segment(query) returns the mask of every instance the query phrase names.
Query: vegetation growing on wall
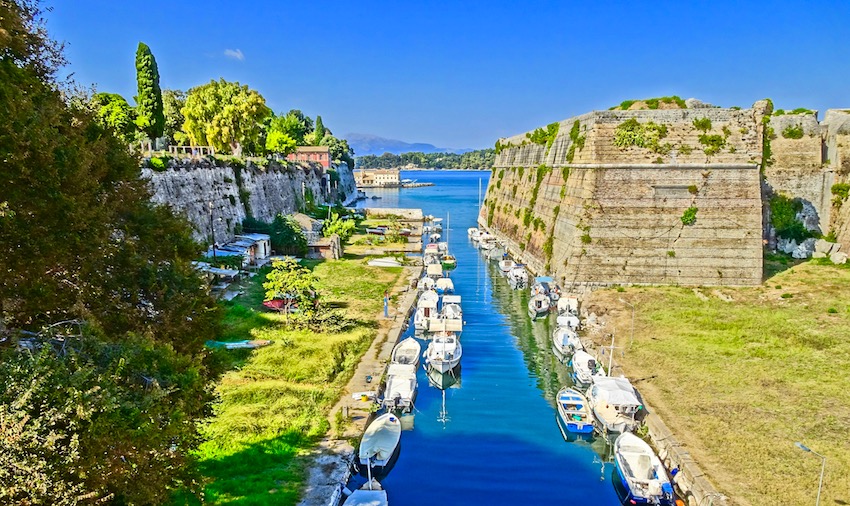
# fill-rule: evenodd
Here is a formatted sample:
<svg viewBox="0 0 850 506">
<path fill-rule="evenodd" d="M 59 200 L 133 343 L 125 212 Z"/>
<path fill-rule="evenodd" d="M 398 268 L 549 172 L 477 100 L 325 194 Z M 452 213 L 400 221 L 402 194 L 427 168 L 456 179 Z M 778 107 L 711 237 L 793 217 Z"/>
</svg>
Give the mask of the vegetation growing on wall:
<svg viewBox="0 0 850 506">
<path fill-rule="evenodd" d="M 783 129 L 782 134 L 783 137 L 789 139 L 801 139 L 804 134 L 802 124 L 796 125 L 790 125 Z"/>
<path fill-rule="evenodd" d="M 712 121 L 708 118 L 699 118 L 693 120 L 693 124 L 696 129 L 704 132 L 708 132 L 712 127 Z"/>
<path fill-rule="evenodd" d="M 575 155 L 576 147 L 579 151 L 583 150 L 587 136 L 580 135 L 580 121 L 576 120 L 573 124 L 569 136 L 571 143 L 566 157 L 567 163 L 572 163 Z"/>
<path fill-rule="evenodd" d="M 772 114 L 774 116 L 780 116 L 788 114 L 789 115 L 810 114 L 814 114 L 814 111 L 804 108 L 797 108 L 791 111 L 787 111 L 780 109 L 775 110 Z"/>
<path fill-rule="evenodd" d="M 699 137 L 699 143 L 705 146 L 703 150 L 706 155 L 710 156 L 718 153 L 726 144 L 726 138 L 718 134 L 701 134 Z"/>
<path fill-rule="evenodd" d="M 558 133 L 560 124 L 559 122 L 554 122 L 546 126 L 546 128 L 537 128 L 532 132 L 526 133 L 526 137 L 533 143 L 546 146 L 546 153 L 547 155 Z"/>
<path fill-rule="evenodd" d="M 698 207 L 692 206 L 686 209 L 680 219 L 683 224 L 687 226 L 693 225 L 696 221 L 696 216 L 698 211 Z"/>
<path fill-rule="evenodd" d="M 771 146 L 771 140 L 776 136 L 773 128 L 769 126 L 769 116 L 764 116 L 762 119 L 763 127 L 762 150 L 762 161 L 760 169 L 763 173 L 765 168 L 773 164 Z"/>
<path fill-rule="evenodd" d="M 634 118 L 630 118 L 616 127 L 614 135 L 614 144 L 621 149 L 625 149 L 632 146 L 648 149 L 654 153 L 666 154 L 673 147 L 668 143 L 662 145 L 660 141 L 666 137 L 668 132 L 666 125 L 652 122 L 640 123 Z"/>
<path fill-rule="evenodd" d="M 834 196 L 832 202 L 836 207 L 840 207 L 850 194 L 850 184 L 846 183 L 836 183 L 831 188 L 831 192 Z"/>
<path fill-rule="evenodd" d="M 667 104 L 676 104 L 681 109 L 686 109 L 687 106 L 684 100 L 677 96 L 664 96 L 666 97 L 651 98 L 639 100 L 626 100 L 617 106 L 612 107 L 608 110 L 628 110 L 637 102 L 643 102 L 646 106 L 647 109 L 655 110 L 659 108 L 660 104 L 664 103 Z"/>
</svg>

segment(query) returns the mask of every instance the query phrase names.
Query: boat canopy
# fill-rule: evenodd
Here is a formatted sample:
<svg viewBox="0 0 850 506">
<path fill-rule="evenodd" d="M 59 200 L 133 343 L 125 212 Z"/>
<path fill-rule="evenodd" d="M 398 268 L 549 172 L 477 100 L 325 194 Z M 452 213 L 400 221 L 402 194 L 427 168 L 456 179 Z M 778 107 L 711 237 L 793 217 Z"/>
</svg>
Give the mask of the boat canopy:
<svg viewBox="0 0 850 506">
<path fill-rule="evenodd" d="M 595 377 L 592 389 L 593 397 L 609 404 L 621 406 L 630 406 L 639 407 L 641 404 L 637 397 L 634 389 L 628 379 L 624 377 Z"/>
<path fill-rule="evenodd" d="M 460 304 L 461 302 L 461 296 L 459 295 L 443 295 L 442 299 L 444 304 L 451 304 L 449 303 Z"/>
<path fill-rule="evenodd" d="M 439 264 L 431 264 L 427 266 L 427 270 L 426 272 L 428 276 L 442 276 L 442 271 L 443 273 L 442 266 Z"/>
<path fill-rule="evenodd" d="M 387 370 L 387 377 L 408 378 L 415 378 L 417 369 L 415 365 L 409 364 L 390 364 Z"/>
<path fill-rule="evenodd" d="M 368 426 L 361 441 L 359 455 L 361 460 L 366 460 L 373 457 L 378 461 L 385 461 L 389 459 L 397 446 L 401 435 L 401 426 L 398 417 L 392 414 L 387 414 L 378 417 Z"/>
<path fill-rule="evenodd" d="M 539 283 L 547 283 L 551 284 L 554 283 L 554 279 L 550 276 L 542 276 L 534 278 L 536 279 L 534 280 Z"/>
</svg>

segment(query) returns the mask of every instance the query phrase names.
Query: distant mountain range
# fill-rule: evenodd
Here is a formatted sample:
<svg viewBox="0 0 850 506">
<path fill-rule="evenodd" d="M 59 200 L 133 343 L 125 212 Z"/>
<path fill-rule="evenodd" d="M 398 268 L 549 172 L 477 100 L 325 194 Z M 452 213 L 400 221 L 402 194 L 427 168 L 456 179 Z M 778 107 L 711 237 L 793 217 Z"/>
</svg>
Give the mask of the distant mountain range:
<svg viewBox="0 0 850 506">
<path fill-rule="evenodd" d="M 455 153 L 460 154 L 472 151 L 472 149 L 466 149 L 442 148 L 426 143 L 410 143 L 394 139 L 390 139 L 368 134 L 351 133 L 344 136 L 355 152 L 355 156 L 375 155 L 379 156 L 385 153 L 399 154 L 410 152 L 437 153 Z"/>
</svg>

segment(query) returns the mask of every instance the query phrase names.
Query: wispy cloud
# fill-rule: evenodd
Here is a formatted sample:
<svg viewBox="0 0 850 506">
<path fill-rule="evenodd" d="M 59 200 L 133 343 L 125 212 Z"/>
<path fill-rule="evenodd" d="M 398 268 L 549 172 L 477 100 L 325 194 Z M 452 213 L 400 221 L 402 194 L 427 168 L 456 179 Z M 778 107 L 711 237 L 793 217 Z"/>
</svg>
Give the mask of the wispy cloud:
<svg viewBox="0 0 850 506">
<path fill-rule="evenodd" d="M 228 58 L 237 60 L 244 61 L 244 55 L 240 49 L 225 49 L 223 54 Z"/>
</svg>

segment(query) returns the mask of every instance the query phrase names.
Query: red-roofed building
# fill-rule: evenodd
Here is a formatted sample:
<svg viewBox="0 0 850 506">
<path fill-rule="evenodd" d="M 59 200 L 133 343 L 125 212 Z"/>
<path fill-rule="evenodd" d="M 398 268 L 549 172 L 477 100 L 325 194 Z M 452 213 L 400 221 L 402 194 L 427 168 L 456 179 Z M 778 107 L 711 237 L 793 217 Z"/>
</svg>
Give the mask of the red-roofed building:
<svg viewBox="0 0 850 506">
<path fill-rule="evenodd" d="M 298 146 L 295 152 L 287 155 L 287 160 L 292 161 L 300 161 L 317 162 L 326 168 L 330 168 L 331 160 L 328 146 Z"/>
</svg>

